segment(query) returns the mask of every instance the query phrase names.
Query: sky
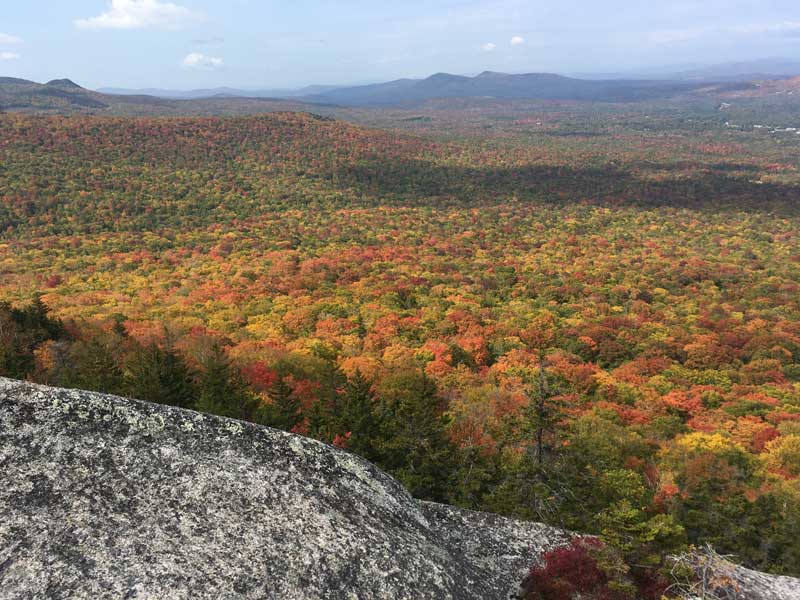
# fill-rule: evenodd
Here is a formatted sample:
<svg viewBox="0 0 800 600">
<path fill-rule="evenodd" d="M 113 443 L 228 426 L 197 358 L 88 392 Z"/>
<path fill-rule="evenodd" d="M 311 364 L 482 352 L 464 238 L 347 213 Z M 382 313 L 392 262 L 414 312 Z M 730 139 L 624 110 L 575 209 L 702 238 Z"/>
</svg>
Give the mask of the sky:
<svg viewBox="0 0 800 600">
<path fill-rule="evenodd" d="M 800 60 L 800 2 L 794 0 L 523 0 L 71 0 L 1 0 L 0 5 L 0 75 L 42 81 L 67 77 L 88 88 L 106 87 L 191 89 L 227 86 L 255 89 L 291 88 L 310 84 L 347 84 L 384 81 L 402 77 L 422 77 L 438 72 L 473 74 L 486 70 L 509 72 L 614 73 L 670 66 L 700 65 L 776 57 Z"/>
</svg>

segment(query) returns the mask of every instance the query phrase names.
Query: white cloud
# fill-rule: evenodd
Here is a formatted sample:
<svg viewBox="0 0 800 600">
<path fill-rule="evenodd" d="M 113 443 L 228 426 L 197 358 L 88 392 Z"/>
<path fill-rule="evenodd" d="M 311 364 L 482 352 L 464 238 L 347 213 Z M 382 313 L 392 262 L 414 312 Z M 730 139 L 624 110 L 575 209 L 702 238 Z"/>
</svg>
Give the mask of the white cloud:
<svg viewBox="0 0 800 600">
<path fill-rule="evenodd" d="M 510 44 L 513 46 L 521 45 L 525 44 L 526 39 L 520 36 L 513 36 L 510 41 Z"/>
<path fill-rule="evenodd" d="M 0 52 L 0 61 L 14 60 L 19 58 L 21 57 L 17 54 L 12 52 Z"/>
<path fill-rule="evenodd" d="M 480 46 L 483 51 L 489 52 L 494 51 L 497 47 L 495 43 L 488 42 Z"/>
<path fill-rule="evenodd" d="M 224 65 L 224 61 L 222 58 L 207 56 L 201 53 L 193 52 L 185 57 L 182 63 L 184 67 L 198 69 L 212 70 L 222 68 Z"/>
<path fill-rule="evenodd" d="M 21 38 L 4 33 L 0 33 L 0 45 L 12 45 L 21 44 L 22 42 Z"/>
<path fill-rule="evenodd" d="M 76 19 L 73 24 L 80 29 L 144 29 L 148 28 L 179 29 L 188 24 L 199 20 L 200 16 L 187 8 L 168 2 L 162 2 L 158 0 L 112 0 L 109 9 L 97 16 L 84 19 Z"/>
</svg>

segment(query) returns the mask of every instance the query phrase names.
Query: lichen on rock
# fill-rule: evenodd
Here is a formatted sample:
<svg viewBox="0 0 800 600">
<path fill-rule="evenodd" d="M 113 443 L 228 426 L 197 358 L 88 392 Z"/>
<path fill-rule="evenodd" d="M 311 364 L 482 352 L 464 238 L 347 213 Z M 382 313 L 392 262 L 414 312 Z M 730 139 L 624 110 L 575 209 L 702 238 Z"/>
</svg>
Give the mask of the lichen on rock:
<svg viewBox="0 0 800 600">
<path fill-rule="evenodd" d="M 354 455 L 313 440 L 272 429 L 185 410 L 89 392 L 54 389 L 0 378 L 0 599 L 252 599 L 310 600 L 405 599 L 500 600 L 514 598 L 527 571 L 547 552 L 570 541 L 572 534 L 546 526 L 414 500 L 396 480 Z M 736 580 L 733 599 L 764 600 L 800 598 L 800 579 L 776 578 L 726 564 L 717 568 L 720 581 Z"/>
<path fill-rule="evenodd" d="M 312 440 L 263 427 L 174 408 L 81 391 L 53 389 L 0 378 L 0 598 L 247 598 L 314 599 L 400 598 L 509 599 L 527 567 L 545 551 L 563 543 L 569 536 L 553 528 L 418 502 L 395 480 L 356 456 Z"/>
<path fill-rule="evenodd" d="M 676 576 L 677 583 L 672 587 L 673 592 L 689 600 L 699 599 L 704 600 L 800 600 L 800 579 L 783 576 L 775 576 L 751 570 L 735 564 L 715 552 L 709 545 L 680 556 L 673 558 L 674 572 L 682 574 Z"/>
</svg>

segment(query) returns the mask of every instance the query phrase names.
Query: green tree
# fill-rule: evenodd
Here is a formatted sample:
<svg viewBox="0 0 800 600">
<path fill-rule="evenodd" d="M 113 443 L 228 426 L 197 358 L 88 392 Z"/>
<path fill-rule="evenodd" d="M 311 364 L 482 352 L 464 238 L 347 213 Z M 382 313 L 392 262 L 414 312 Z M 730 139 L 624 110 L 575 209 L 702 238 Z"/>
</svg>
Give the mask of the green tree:
<svg viewBox="0 0 800 600">
<path fill-rule="evenodd" d="M 38 295 L 30 304 L 23 308 L 14 308 L 9 302 L 0 302 L 0 375 L 20 379 L 28 377 L 34 369 L 35 364 L 34 351 L 39 345 L 48 340 L 60 340 L 66 337 L 63 325 L 60 320 L 49 317 L 50 310 Z"/>
<path fill-rule="evenodd" d="M 376 448 L 380 435 L 381 428 L 375 408 L 376 400 L 371 384 L 358 370 L 347 381 L 341 403 L 338 409 L 338 428 L 340 433 L 345 434 L 349 433 L 347 448 L 360 456 L 372 461 L 380 459 Z"/>
<path fill-rule="evenodd" d="M 65 377 L 65 385 L 68 387 L 122 395 L 125 391 L 123 372 L 119 362 L 119 340 L 114 336 L 101 333 L 95 335 L 87 340 L 81 340 L 72 345 L 70 358 L 73 368 Z"/>
<path fill-rule="evenodd" d="M 285 377 L 278 377 L 276 381 L 268 390 L 269 404 L 264 405 L 261 409 L 260 422 L 268 426 L 286 431 L 290 431 L 302 421 L 301 406 L 292 389 L 287 382 Z"/>
<path fill-rule="evenodd" d="M 390 376 L 381 385 L 379 408 L 382 435 L 377 447 L 381 460 L 381 465 L 400 480 L 416 498 L 438 501 L 447 501 L 456 467 L 455 455 L 456 451 L 446 434 L 447 419 L 442 413 L 440 399 L 434 382 L 420 371 L 406 370 Z"/>
<path fill-rule="evenodd" d="M 197 381 L 197 401 L 194 407 L 199 411 L 242 420 L 254 420 L 258 404 L 258 400 L 247 387 L 239 372 L 231 362 L 224 350 L 218 343 L 213 343 L 203 358 L 202 369 Z"/>
<path fill-rule="evenodd" d="M 194 404 L 196 396 L 193 373 L 182 358 L 170 347 L 163 348 L 154 342 L 144 347 L 140 346 L 130 353 L 126 361 L 125 378 L 126 393 L 132 397 L 153 402 L 188 408 Z"/>
</svg>

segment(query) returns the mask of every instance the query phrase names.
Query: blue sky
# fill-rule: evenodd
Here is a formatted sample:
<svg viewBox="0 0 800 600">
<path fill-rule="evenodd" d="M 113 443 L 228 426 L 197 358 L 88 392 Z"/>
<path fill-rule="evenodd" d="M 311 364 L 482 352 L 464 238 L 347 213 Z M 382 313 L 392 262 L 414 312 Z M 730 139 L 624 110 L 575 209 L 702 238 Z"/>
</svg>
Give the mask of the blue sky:
<svg viewBox="0 0 800 600">
<path fill-rule="evenodd" d="M 702 64 L 772 57 L 800 59 L 800 2 L 796 0 L 561 0 L 370 0 L 3 0 L 0 10 L 0 74 L 43 81 L 66 76 L 86 86 L 195 88 L 225 86 L 272 88 L 318 83 L 340 84 L 422 76 L 441 71 L 468 74 L 489 70 L 512 72 L 608 72 L 663 65 Z"/>
</svg>

